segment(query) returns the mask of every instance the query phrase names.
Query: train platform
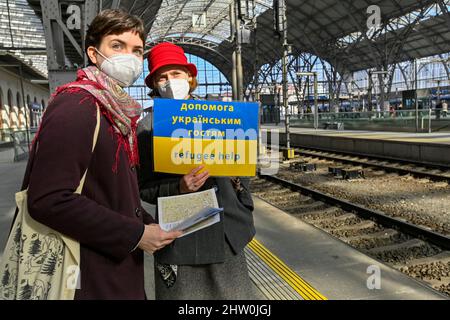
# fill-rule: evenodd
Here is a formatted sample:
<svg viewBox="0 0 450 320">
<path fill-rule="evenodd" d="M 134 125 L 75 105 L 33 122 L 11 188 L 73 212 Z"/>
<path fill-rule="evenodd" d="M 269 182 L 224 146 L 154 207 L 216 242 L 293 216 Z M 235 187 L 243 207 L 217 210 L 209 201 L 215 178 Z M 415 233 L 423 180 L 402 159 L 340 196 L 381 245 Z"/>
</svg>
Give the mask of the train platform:
<svg viewBox="0 0 450 320">
<path fill-rule="evenodd" d="M 444 295 L 432 289 L 425 284 L 406 275 L 364 254 L 322 231 L 288 214 L 258 198 L 254 197 L 255 207 L 254 216 L 257 233 L 255 239 L 261 251 L 261 247 L 274 257 L 264 259 L 266 263 L 276 274 L 286 280 L 280 286 L 287 286 L 297 292 L 302 299 L 324 300 L 422 300 L 447 299 Z M 258 284 L 259 290 L 270 291 L 270 285 L 276 287 L 276 280 L 270 281 L 266 280 Z M 250 275 L 254 268 L 249 258 Z M 252 251 L 255 246 L 251 243 L 249 247 Z"/>
<path fill-rule="evenodd" d="M 409 277 L 353 249 L 342 242 L 272 206 L 259 198 L 254 197 L 255 207 L 254 215 L 257 235 L 245 250 L 249 271 L 257 298 L 263 300 L 282 300 L 387 299 L 446 299 L 443 295 L 431 289 L 424 284 Z M 11 164 L 0 164 L 0 175 L 2 179 L 0 186 L 0 259 L 6 242 L 14 212 L 14 194 L 19 189 L 26 165 L 23 161 Z M 148 299 L 154 299 L 154 278 L 153 259 L 151 255 L 145 255 L 145 285 Z M 143 202 L 146 211 L 152 212 L 154 207 Z M 378 270 L 380 278 L 376 279 L 369 271 Z"/>
<path fill-rule="evenodd" d="M 381 157 L 388 159 L 444 165 L 450 165 L 450 133 L 420 133 L 386 132 L 362 131 L 312 129 L 306 128 L 290 128 L 290 138 L 292 147 L 299 147 L 320 149 L 326 151 L 344 152 L 357 155 Z M 280 143 L 285 144 L 285 129 L 284 125 L 261 125 L 262 132 L 269 132 L 269 139 L 274 130 L 279 130 L 280 136 Z"/>
</svg>

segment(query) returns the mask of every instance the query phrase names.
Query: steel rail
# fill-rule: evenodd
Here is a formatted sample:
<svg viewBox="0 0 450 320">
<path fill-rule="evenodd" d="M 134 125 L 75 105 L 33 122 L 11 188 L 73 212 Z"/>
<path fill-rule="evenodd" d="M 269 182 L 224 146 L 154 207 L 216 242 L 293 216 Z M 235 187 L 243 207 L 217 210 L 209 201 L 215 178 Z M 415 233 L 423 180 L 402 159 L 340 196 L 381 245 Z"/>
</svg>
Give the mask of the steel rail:
<svg viewBox="0 0 450 320">
<path fill-rule="evenodd" d="M 295 191 L 332 205 L 340 207 L 343 209 L 354 213 L 362 218 L 369 219 L 386 227 L 395 229 L 401 232 L 434 244 L 446 250 L 450 250 L 450 237 L 405 221 L 391 217 L 382 212 L 364 207 L 332 196 L 316 190 L 302 186 L 274 176 L 269 176 L 259 175 L 259 177 L 268 181 L 273 182 Z"/>
</svg>

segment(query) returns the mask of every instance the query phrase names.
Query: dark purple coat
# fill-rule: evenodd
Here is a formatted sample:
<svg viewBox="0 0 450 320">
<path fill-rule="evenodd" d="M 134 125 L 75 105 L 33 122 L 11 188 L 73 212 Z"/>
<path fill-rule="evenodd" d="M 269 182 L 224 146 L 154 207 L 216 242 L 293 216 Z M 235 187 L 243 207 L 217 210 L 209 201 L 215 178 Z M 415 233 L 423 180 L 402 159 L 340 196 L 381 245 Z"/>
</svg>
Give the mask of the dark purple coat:
<svg viewBox="0 0 450 320">
<path fill-rule="evenodd" d="M 139 248 L 133 251 L 143 234 L 144 224 L 152 222 L 151 216 L 147 214 L 141 206 L 135 167 L 130 166 L 126 152 L 121 148 L 119 155 L 118 173 L 112 173 L 118 144 L 108 120 L 102 115 L 98 140 L 94 153 L 91 152 L 93 136 L 96 123 L 96 109 L 93 97 L 85 91 L 76 93 L 63 93 L 57 96 L 46 110 L 38 137 L 39 143 L 36 155 L 30 158 L 24 182 L 25 188 L 29 179 L 28 204 L 30 215 L 36 220 L 79 241 L 81 245 L 81 289 L 76 292 L 75 299 L 145 299 L 144 284 L 143 253 Z M 74 193 L 82 176 L 89 165 L 89 169 L 81 196 Z"/>
</svg>

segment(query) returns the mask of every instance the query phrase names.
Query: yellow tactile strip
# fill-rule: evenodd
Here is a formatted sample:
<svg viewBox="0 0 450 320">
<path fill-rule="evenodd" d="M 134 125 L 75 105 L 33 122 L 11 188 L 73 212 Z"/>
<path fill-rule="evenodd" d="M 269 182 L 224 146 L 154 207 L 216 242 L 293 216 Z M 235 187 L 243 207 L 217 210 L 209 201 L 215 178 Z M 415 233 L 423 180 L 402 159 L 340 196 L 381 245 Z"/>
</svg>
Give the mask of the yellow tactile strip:
<svg viewBox="0 0 450 320">
<path fill-rule="evenodd" d="M 277 274 L 273 271 L 269 265 L 268 265 L 247 246 L 245 250 L 249 275 L 252 281 L 264 297 L 263 299 L 272 300 L 302 300 L 304 299 Z"/>
<path fill-rule="evenodd" d="M 273 281 L 265 281 L 257 283 L 258 287 L 265 283 L 262 290 L 268 298 L 284 300 L 291 299 L 318 300 L 327 300 L 327 298 L 321 294 L 278 258 L 273 254 L 257 240 L 253 239 L 249 244 L 248 247 L 251 252 L 247 252 L 247 256 L 250 276 L 255 280 L 254 278 L 259 276 L 263 272 L 265 277 L 272 278 Z M 262 264 L 255 261 L 255 255 L 271 269 L 269 269 Z M 281 278 L 284 283 L 278 280 Z"/>
</svg>

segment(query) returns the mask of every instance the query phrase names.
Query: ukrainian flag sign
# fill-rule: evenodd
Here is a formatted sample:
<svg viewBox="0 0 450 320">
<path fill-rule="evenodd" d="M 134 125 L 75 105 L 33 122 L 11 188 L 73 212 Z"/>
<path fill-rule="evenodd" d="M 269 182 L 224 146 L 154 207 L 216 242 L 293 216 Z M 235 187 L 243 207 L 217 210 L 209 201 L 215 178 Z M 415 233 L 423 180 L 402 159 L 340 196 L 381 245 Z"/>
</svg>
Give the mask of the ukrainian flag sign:
<svg viewBox="0 0 450 320">
<path fill-rule="evenodd" d="M 211 176 L 255 176 L 256 172 L 259 116 L 259 107 L 257 103 L 218 102 L 211 101 L 189 100 L 155 99 L 154 104 L 153 124 L 154 148 L 154 171 L 159 172 L 178 174 L 185 174 L 200 165 L 205 165 Z"/>
</svg>

